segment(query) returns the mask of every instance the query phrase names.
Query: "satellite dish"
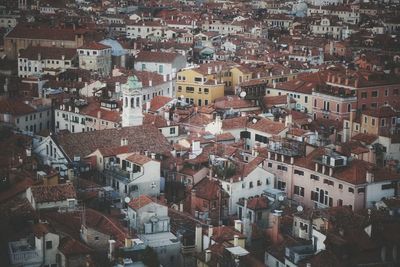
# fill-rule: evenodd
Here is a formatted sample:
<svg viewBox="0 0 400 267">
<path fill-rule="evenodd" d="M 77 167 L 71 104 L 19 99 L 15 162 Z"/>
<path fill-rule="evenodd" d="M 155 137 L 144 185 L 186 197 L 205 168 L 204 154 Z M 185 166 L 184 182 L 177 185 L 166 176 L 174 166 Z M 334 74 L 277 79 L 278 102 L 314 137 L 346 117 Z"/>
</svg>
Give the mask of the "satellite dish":
<svg viewBox="0 0 400 267">
<path fill-rule="evenodd" d="M 253 124 L 256 124 L 257 123 L 257 119 L 255 117 L 252 121 Z"/>
<path fill-rule="evenodd" d="M 312 121 L 312 119 L 310 117 L 308 120 L 308 123 L 311 123 Z"/>
<path fill-rule="evenodd" d="M 297 208 L 298 213 L 299 212 L 302 212 L 303 210 L 303 208 L 300 204 Z"/>
<path fill-rule="evenodd" d="M 130 202 L 130 198 L 129 197 L 125 197 L 124 202 L 128 204 Z"/>
<path fill-rule="evenodd" d="M 284 200 L 284 196 L 282 195 L 281 194 L 278 198 L 279 201 L 283 201 Z"/>
<path fill-rule="evenodd" d="M 241 91 L 239 95 L 242 99 L 243 98 L 248 94 L 244 91 Z"/>
</svg>

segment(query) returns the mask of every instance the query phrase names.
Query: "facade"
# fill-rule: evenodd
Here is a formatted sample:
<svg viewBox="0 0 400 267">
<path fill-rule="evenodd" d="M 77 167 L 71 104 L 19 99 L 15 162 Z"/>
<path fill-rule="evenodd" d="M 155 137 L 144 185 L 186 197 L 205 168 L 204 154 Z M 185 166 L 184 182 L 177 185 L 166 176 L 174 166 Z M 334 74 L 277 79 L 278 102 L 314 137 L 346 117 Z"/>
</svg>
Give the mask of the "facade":
<svg viewBox="0 0 400 267">
<path fill-rule="evenodd" d="M 44 27 L 38 28 L 33 28 L 24 24 L 19 24 L 9 32 L 8 32 L 4 39 L 4 47 L 5 53 L 9 59 L 16 59 L 20 50 L 26 48 L 31 45 L 37 45 L 45 47 L 72 48 L 77 48 L 83 45 L 85 38 L 84 33 L 73 29 L 64 29 Z"/>
<path fill-rule="evenodd" d="M 163 30 L 165 27 L 160 22 L 156 21 L 140 21 L 136 22 L 134 21 L 130 21 L 126 23 L 126 37 L 130 39 L 139 38 L 137 37 L 144 38 L 148 38 L 149 36 L 153 36 L 157 37 L 161 39 L 161 38 L 163 34 Z"/>
<path fill-rule="evenodd" d="M 43 74 L 55 72 L 56 73 L 64 71 L 71 68 L 75 68 L 77 59 L 76 49 L 70 48 L 39 47 L 34 47 L 30 46 L 30 47 L 20 51 L 18 55 L 18 76 L 21 77 L 42 76 Z"/>
<path fill-rule="evenodd" d="M 177 89 L 177 96 L 183 98 L 187 103 L 194 104 L 198 106 L 208 105 L 214 102 L 218 98 L 224 96 L 224 90 L 225 86 L 223 82 L 217 80 L 216 73 L 212 67 L 202 66 L 201 67 L 192 69 L 187 69 L 183 70 L 177 74 L 177 83 L 176 81 Z"/>
<path fill-rule="evenodd" d="M 138 71 L 146 71 L 155 72 L 162 75 L 166 75 L 170 76 L 166 79 L 176 79 L 176 73 L 180 71 L 182 68 L 186 67 L 187 62 L 185 57 L 179 54 L 175 53 L 166 53 L 157 52 L 141 51 L 135 59 L 134 69 Z"/>
<path fill-rule="evenodd" d="M 83 99 L 76 99 L 69 102 L 61 104 L 54 112 L 55 122 L 55 132 L 66 130 L 72 133 L 78 133 L 82 132 L 100 130 L 118 128 L 121 124 L 120 109 L 116 101 L 110 101 L 104 100 L 97 102 L 92 99 L 85 100 Z"/>
<path fill-rule="evenodd" d="M 168 215 L 168 208 L 153 201 L 147 196 L 143 194 L 138 197 L 131 200 L 128 204 L 128 218 L 130 227 L 136 230 L 142 241 L 147 245 L 154 249 L 158 256 L 160 263 L 164 266 L 180 266 L 181 262 L 180 252 L 181 244 L 178 238 L 170 232 L 170 219 Z"/>
<path fill-rule="evenodd" d="M 86 45 L 80 46 L 77 50 L 79 58 L 79 68 L 83 69 L 96 72 L 103 76 L 107 76 L 111 73 L 112 63 L 112 57 L 111 59 L 112 51 L 112 47 L 99 43 L 93 42 Z"/>
<path fill-rule="evenodd" d="M 4 98 L 6 99 L 0 99 L 0 121 L 5 123 L 10 124 L 20 131 L 28 133 L 38 133 L 44 129 L 50 130 L 52 126 L 51 127 L 52 120 L 51 101 L 47 99 L 41 99 L 29 102 L 23 102 L 15 99 L 9 98 L 10 99 Z"/>
<path fill-rule="evenodd" d="M 107 185 L 113 187 L 120 195 L 122 200 L 126 197 L 136 197 L 142 194 L 145 194 L 149 196 L 158 196 L 160 193 L 160 176 L 161 172 L 160 167 L 160 162 L 147 156 L 138 154 L 124 153 L 115 157 L 114 160 L 109 160 L 104 169 L 103 174 L 105 177 Z"/>
</svg>

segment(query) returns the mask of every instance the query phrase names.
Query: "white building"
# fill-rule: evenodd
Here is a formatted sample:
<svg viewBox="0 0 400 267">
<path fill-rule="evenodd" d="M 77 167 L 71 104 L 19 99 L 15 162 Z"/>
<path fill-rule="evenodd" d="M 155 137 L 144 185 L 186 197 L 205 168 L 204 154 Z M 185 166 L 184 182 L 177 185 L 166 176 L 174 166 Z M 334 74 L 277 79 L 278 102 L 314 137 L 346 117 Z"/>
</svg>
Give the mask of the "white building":
<svg viewBox="0 0 400 267">
<path fill-rule="evenodd" d="M 47 185 L 43 185 L 33 186 L 29 187 L 26 191 L 26 197 L 34 209 L 37 210 L 55 208 L 67 210 L 74 210 L 77 203 L 77 198 L 74 186 L 68 182 L 67 184 Z"/>
<path fill-rule="evenodd" d="M 142 38 L 146 38 L 151 35 L 161 38 L 163 34 L 163 30 L 165 27 L 160 22 L 156 21 L 128 21 L 126 24 L 126 37 L 130 39 L 138 38 L 138 37 Z"/>
<path fill-rule="evenodd" d="M 176 76 L 176 73 L 180 71 L 181 69 L 186 67 L 187 63 L 186 58 L 179 54 L 174 53 L 156 52 L 141 51 L 136 57 L 134 65 L 134 69 L 140 71 L 147 71 L 156 72 L 162 75 L 169 75 L 168 80 L 172 78 L 173 80 Z"/>
<path fill-rule="evenodd" d="M 113 187 L 123 198 L 127 196 L 134 197 L 144 194 L 151 196 L 158 196 L 160 193 L 160 162 L 154 159 L 144 155 L 129 153 L 124 153 L 116 156 L 114 161 L 110 161 L 105 167 L 104 174 L 107 184 Z"/>
<path fill-rule="evenodd" d="M 168 215 L 168 207 L 159 204 L 154 202 L 146 195 L 142 195 L 139 197 L 131 200 L 128 205 L 128 217 L 130 225 L 133 228 L 137 231 L 141 240 L 147 245 L 154 249 L 158 255 L 160 263 L 164 266 L 180 266 L 181 262 L 180 252 L 181 248 L 181 243 L 177 237 L 170 232 L 170 219 Z"/>
<path fill-rule="evenodd" d="M 10 259 L 11 266 L 27 266 L 31 267 L 50 266 L 57 266 L 57 256 L 58 248 L 60 241 L 59 235 L 49 232 L 47 225 L 43 224 L 38 224 L 33 226 L 33 235 L 23 239 L 17 241 L 13 241 L 8 243 L 8 251 Z"/>
<path fill-rule="evenodd" d="M 112 53 L 112 47 L 99 43 L 93 42 L 78 48 L 79 63 L 79 67 L 82 69 L 93 71 L 98 73 L 103 76 L 106 76 L 110 74 L 112 67 L 111 65 L 112 63 L 111 57 Z"/>
</svg>

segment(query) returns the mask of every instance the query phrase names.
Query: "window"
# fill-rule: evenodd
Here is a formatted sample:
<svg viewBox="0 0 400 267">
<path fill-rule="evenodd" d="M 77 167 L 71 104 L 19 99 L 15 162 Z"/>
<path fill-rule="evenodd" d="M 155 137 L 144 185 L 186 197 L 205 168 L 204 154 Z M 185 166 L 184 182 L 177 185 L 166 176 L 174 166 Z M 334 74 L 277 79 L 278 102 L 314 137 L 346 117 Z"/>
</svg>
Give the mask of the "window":
<svg viewBox="0 0 400 267">
<path fill-rule="evenodd" d="M 377 108 L 377 103 L 371 103 L 371 108 Z"/>
<path fill-rule="evenodd" d="M 389 90 L 387 89 L 385 89 L 385 96 L 388 96 L 389 94 Z"/>
<path fill-rule="evenodd" d="M 52 249 L 52 241 L 46 241 L 46 249 Z"/>
<path fill-rule="evenodd" d="M 371 96 L 374 97 L 378 97 L 378 91 L 372 91 Z"/>
<path fill-rule="evenodd" d="M 242 186 L 243 189 L 246 188 L 246 183 L 244 182 L 243 181 Z"/>
<path fill-rule="evenodd" d="M 393 95 L 399 95 L 399 89 L 393 89 Z"/>
<path fill-rule="evenodd" d="M 294 186 L 294 194 L 301 196 L 305 197 L 304 196 L 304 188 L 299 186 Z"/>
<path fill-rule="evenodd" d="M 145 70 L 146 68 L 146 64 L 142 64 L 142 70 Z"/>
<path fill-rule="evenodd" d="M 348 190 L 349 191 L 347 192 L 354 193 L 354 188 L 350 188 L 349 186 Z"/>
<path fill-rule="evenodd" d="M 194 87 L 186 87 L 186 92 L 189 93 L 193 93 L 194 91 Z"/>
<path fill-rule="evenodd" d="M 173 128 L 170 128 L 170 134 L 175 134 L 175 127 L 171 127 Z"/>
<path fill-rule="evenodd" d="M 294 172 L 294 174 L 301 175 L 299 176 L 304 176 L 304 171 L 302 171 L 295 169 Z"/>
<path fill-rule="evenodd" d="M 343 187 L 343 184 L 339 184 L 338 186 L 340 190 L 341 189 L 342 191 Z"/>
<path fill-rule="evenodd" d="M 394 185 L 390 183 L 388 184 L 383 184 L 381 187 L 382 190 L 386 190 L 389 189 L 394 188 Z"/>
<path fill-rule="evenodd" d="M 310 179 L 312 179 L 318 181 L 319 180 L 319 176 L 312 174 L 310 175 Z"/>
<path fill-rule="evenodd" d="M 338 103 L 336 106 L 336 112 L 340 113 L 339 112 L 340 110 L 340 105 Z"/>
<path fill-rule="evenodd" d="M 209 89 L 208 88 L 204 88 L 204 93 L 207 94 L 209 93 Z"/>
<path fill-rule="evenodd" d="M 368 117 L 366 116 L 364 116 L 364 123 L 367 123 L 368 121 Z"/>
<path fill-rule="evenodd" d="M 202 77 L 195 77 L 194 80 L 196 82 L 202 82 L 203 81 Z"/>
<path fill-rule="evenodd" d="M 357 192 L 359 193 L 357 194 L 364 193 L 365 193 L 365 188 L 358 188 Z"/>
<path fill-rule="evenodd" d="M 261 186 L 262 184 L 260 180 L 257 180 L 257 186 Z"/>
<path fill-rule="evenodd" d="M 367 97 L 367 92 L 362 92 L 361 94 L 361 98 L 366 99 Z"/>
<path fill-rule="evenodd" d="M 255 141 L 256 141 L 267 144 L 268 143 L 268 139 L 267 137 L 256 134 L 255 137 Z"/>
<path fill-rule="evenodd" d="M 286 171 L 287 171 L 287 167 L 282 165 L 278 165 L 277 169 L 279 170 Z"/>
<path fill-rule="evenodd" d="M 159 65 L 159 73 L 162 74 L 163 72 L 163 65 Z"/>
<path fill-rule="evenodd" d="M 305 96 L 304 102 L 307 103 L 308 103 L 308 96 Z"/>
<path fill-rule="evenodd" d="M 286 183 L 281 181 L 278 181 L 278 189 L 283 190 L 285 190 L 286 186 Z"/>
<path fill-rule="evenodd" d="M 381 126 L 384 127 L 385 125 L 385 119 L 381 119 Z"/>
<path fill-rule="evenodd" d="M 372 118 L 371 123 L 372 126 L 375 126 L 375 120 L 376 119 Z"/>
<path fill-rule="evenodd" d="M 327 179 L 324 179 L 323 183 L 324 181 L 324 183 L 329 185 L 334 186 L 334 182 Z"/>
<path fill-rule="evenodd" d="M 249 182 L 249 188 L 253 188 L 253 182 Z"/>
</svg>

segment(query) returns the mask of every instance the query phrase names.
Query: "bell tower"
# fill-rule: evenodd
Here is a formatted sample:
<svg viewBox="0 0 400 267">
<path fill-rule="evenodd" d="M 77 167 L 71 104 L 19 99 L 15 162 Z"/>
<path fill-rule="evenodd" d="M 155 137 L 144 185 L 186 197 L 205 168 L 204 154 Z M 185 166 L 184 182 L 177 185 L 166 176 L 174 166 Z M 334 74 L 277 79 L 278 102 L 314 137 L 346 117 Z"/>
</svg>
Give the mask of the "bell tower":
<svg viewBox="0 0 400 267">
<path fill-rule="evenodd" d="M 127 83 L 122 85 L 123 104 L 122 121 L 122 127 L 133 126 L 138 126 L 143 124 L 142 101 L 143 97 L 142 92 L 142 84 L 135 75 L 128 77 Z"/>
</svg>

